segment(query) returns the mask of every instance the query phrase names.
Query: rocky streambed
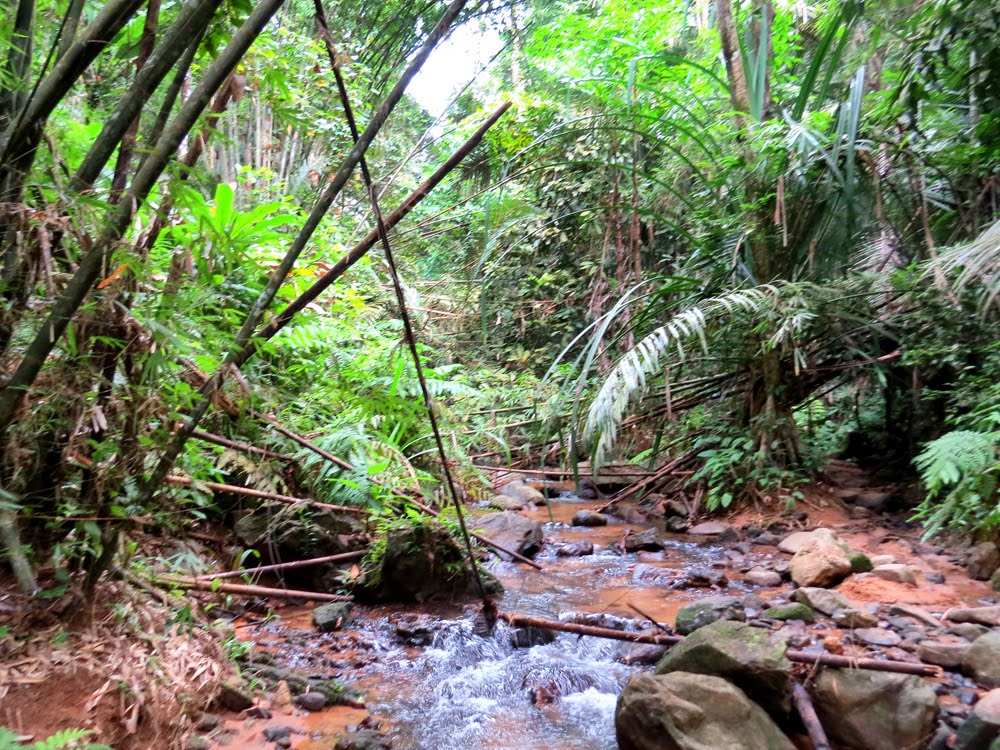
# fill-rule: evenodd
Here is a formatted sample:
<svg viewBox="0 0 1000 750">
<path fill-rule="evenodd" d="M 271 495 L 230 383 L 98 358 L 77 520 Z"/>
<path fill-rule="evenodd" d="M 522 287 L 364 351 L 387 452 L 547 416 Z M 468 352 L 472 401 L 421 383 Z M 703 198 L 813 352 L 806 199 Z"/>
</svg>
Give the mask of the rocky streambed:
<svg viewBox="0 0 1000 750">
<path fill-rule="evenodd" d="M 602 502 L 565 495 L 536 506 L 534 494 L 509 491 L 500 511 L 483 509 L 474 526 L 511 548 L 534 557 L 543 570 L 496 558 L 486 566 L 504 586 L 501 611 L 633 632 L 660 633 L 663 625 L 688 638 L 673 648 L 499 624 L 486 636 L 476 630 L 477 603 L 455 606 L 438 602 L 341 607 L 333 619 L 311 607 L 290 607 L 239 622 L 238 636 L 253 647 L 263 697 L 205 727 L 202 746 L 413 749 L 538 748 L 601 750 L 616 748 L 810 748 L 807 728 L 792 705 L 795 685 L 803 685 L 834 748 L 989 748 L 1000 726 L 1000 623 L 1000 606 L 987 579 L 1000 560 L 996 547 L 956 553 L 920 542 L 918 531 L 885 518 L 872 520 L 871 510 L 819 491 L 800 515 L 784 518 L 744 517 L 698 525 L 676 534 L 685 522 L 668 503 L 602 509 Z M 937 667 L 932 677 L 822 665 L 824 656 Z M 294 693 L 317 693 L 325 679 L 348 685 L 347 705 L 327 706 L 344 695 L 304 698 Z M 816 656 L 816 663 L 787 660 L 788 652 Z"/>
</svg>

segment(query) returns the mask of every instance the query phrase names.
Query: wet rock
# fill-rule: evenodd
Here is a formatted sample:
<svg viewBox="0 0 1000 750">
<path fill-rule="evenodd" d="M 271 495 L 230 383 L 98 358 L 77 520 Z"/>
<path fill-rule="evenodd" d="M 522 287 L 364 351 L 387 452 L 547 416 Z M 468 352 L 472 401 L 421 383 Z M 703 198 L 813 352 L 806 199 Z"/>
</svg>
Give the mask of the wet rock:
<svg viewBox="0 0 1000 750">
<path fill-rule="evenodd" d="M 524 503 L 514 498 L 503 495 L 496 495 L 489 501 L 489 507 L 495 509 L 502 511 L 518 511 L 525 507 Z"/>
<path fill-rule="evenodd" d="M 729 523 L 717 521 L 709 521 L 695 525 L 688 529 L 687 534 L 694 536 L 713 536 L 718 538 L 718 541 L 735 541 L 739 536 L 735 528 Z"/>
<path fill-rule="evenodd" d="M 984 542 L 971 548 L 966 564 L 966 569 L 971 579 L 984 581 L 990 580 L 992 575 L 1000 566 L 1000 550 L 994 542 Z"/>
<path fill-rule="evenodd" d="M 594 546 L 592 542 L 584 541 L 560 546 L 556 551 L 556 555 L 562 557 L 575 557 L 591 555 L 594 551 Z"/>
<path fill-rule="evenodd" d="M 814 622 L 815 618 L 813 610 L 807 605 L 800 603 L 791 603 L 791 604 L 775 606 L 764 611 L 762 615 L 765 619 L 769 619 L 782 621 L 797 620 L 808 623 Z"/>
<path fill-rule="evenodd" d="M 978 682 L 987 687 L 1000 687 L 1000 631 L 991 631 L 971 644 L 963 663 L 964 671 Z"/>
<path fill-rule="evenodd" d="M 563 622 L 620 630 L 640 630 L 640 623 L 634 619 L 622 617 L 605 612 L 568 612 L 560 614 L 559 620 Z"/>
<path fill-rule="evenodd" d="M 614 517 L 626 523 L 645 523 L 648 519 L 648 513 L 634 504 L 625 502 L 612 505 L 606 512 L 607 515 Z"/>
<path fill-rule="evenodd" d="M 833 542 L 815 536 L 803 544 L 791 559 L 790 567 L 792 580 L 801 587 L 825 587 L 837 584 L 851 573 L 851 562 L 842 548 Z"/>
<path fill-rule="evenodd" d="M 760 569 L 753 569 L 744 574 L 744 581 L 751 585 L 763 587 L 776 587 L 781 585 L 782 581 L 781 575 L 773 571 Z"/>
<path fill-rule="evenodd" d="M 545 495 L 540 491 L 520 480 L 516 480 L 503 486 L 500 490 L 500 494 L 516 500 L 522 505 L 531 505 L 535 504 L 540 505 L 545 503 Z"/>
<path fill-rule="evenodd" d="M 240 680 L 235 679 L 222 682 L 217 699 L 218 704 L 224 708 L 231 711 L 238 712 L 248 709 L 253 705 L 253 698 L 247 686 Z"/>
<path fill-rule="evenodd" d="M 475 529 L 507 549 L 528 557 L 533 556 L 539 549 L 543 540 L 542 529 L 540 525 L 520 514 L 507 512 L 486 514 L 475 519 L 474 523 Z M 508 555 L 498 552 L 503 559 L 511 559 Z"/>
<path fill-rule="evenodd" d="M 656 667 L 655 674 L 662 675 L 677 671 L 711 675 L 727 679 L 746 693 L 754 696 L 755 701 L 771 714 L 777 716 L 785 715 L 790 707 L 790 675 L 791 663 L 785 655 L 787 644 L 767 629 L 752 627 L 744 623 L 718 620 L 699 629 L 680 643 L 672 647 Z"/>
<path fill-rule="evenodd" d="M 1000 626 L 1000 605 L 994 605 L 990 606 L 969 608 L 951 608 L 944 613 L 944 619 L 949 620 L 955 623 L 974 623 L 992 627 Z"/>
<path fill-rule="evenodd" d="M 752 539 L 750 544 L 761 546 L 778 546 L 781 540 L 781 538 L 774 534 L 768 531 L 764 531 L 764 532 Z"/>
<path fill-rule="evenodd" d="M 728 579 L 724 573 L 718 570 L 703 568 L 693 568 L 687 572 L 686 577 L 684 582 L 686 586 L 700 588 L 723 587 L 728 584 Z"/>
<path fill-rule="evenodd" d="M 395 633 L 399 640 L 408 645 L 415 646 L 426 646 L 432 643 L 440 626 L 437 620 L 426 614 L 416 614 L 408 613 L 400 616 L 394 623 Z"/>
<path fill-rule="evenodd" d="M 902 641 L 901 636 L 889 630 L 878 628 L 857 628 L 852 632 L 855 639 L 867 644 L 882 647 L 891 647 L 899 645 Z"/>
<path fill-rule="evenodd" d="M 293 698 L 293 703 L 297 706 L 307 711 L 314 712 L 319 711 L 326 707 L 327 703 L 326 696 L 318 692 L 305 692 L 298 695 Z"/>
<path fill-rule="evenodd" d="M 352 605 L 348 602 L 335 602 L 316 607 L 312 614 L 312 623 L 320 632 L 329 632 L 339 630 L 350 625 L 352 621 Z"/>
<path fill-rule="evenodd" d="M 710 748 L 733 750 L 794 750 L 794 746 L 761 708 L 747 698 L 746 694 L 724 679 L 708 675 L 679 672 L 658 676 L 639 673 L 630 678 L 618 700 L 615 713 L 615 729 L 618 747 L 622 750 L 703 750 Z"/>
<path fill-rule="evenodd" d="M 945 641 L 925 640 L 919 644 L 916 653 L 921 660 L 929 664 L 936 665 L 950 669 L 955 669 L 961 667 L 968 655 L 971 644 Z"/>
<path fill-rule="evenodd" d="M 511 633 L 511 645 L 515 648 L 529 648 L 540 645 L 545 645 L 554 641 L 557 636 L 556 632 L 548 629 L 531 627 L 520 627 L 514 629 Z"/>
<path fill-rule="evenodd" d="M 916 584 L 916 578 L 914 572 L 909 566 L 897 563 L 875 566 L 871 571 L 872 576 L 888 581 L 915 586 Z"/>
<path fill-rule="evenodd" d="M 644 665 L 653 665 L 659 662 L 668 650 L 667 646 L 651 644 L 635 644 L 628 647 L 626 651 L 619 656 L 619 661 L 627 665 L 639 664 Z"/>
<path fill-rule="evenodd" d="M 626 533 L 623 537 L 620 543 L 620 547 L 624 553 L 632 553 L 640 551 L 661 551 L 664 547 L 658 530 L 654 528 L 650 528 L 638 533 Z"/>
<path fill-rule="evenodd" d="M 675 584 L 677 580 L 677 570 L 670 568 L 666 568 L 643 563 L 637 563 L 634 568 L 631 579 L 632 583 L 640 585 L 669 587 Z"/>
<path fill-rule="evenodd" d="M 933 690 L 917 676 L 860 670 L 847 670 L 824 668 L 818 677 L 811 692 L 817 712 L 831 739 L 852 750 L 896 750 L 907 747 L 918 747 L 921 741 L 934 730 L 937 711 L 937 700 Z"/>
<path fill-rule="evenodd" d="M 573 526 L 594 527 L 607 525 L 609 519 L 604 515 L 595 511 L 583 509 L 576 512 L 572 518 L 571 523 Z"/>
<path fill-rule="evenodd" d="M 679 516 L 669 516 L 665 522 L 665 530 L 670 533 L 685 533 L 691 526 L 690 522 L 687 518 Z"/>
<path fill-rule="evenodd" d="M 955 750 L 978 750 L 995 747 L 994 742 L 1000 735 L 1000 690 L 994 689 L 983 695 L 958 731 L 954 745 Z"/>
<path fill-rule="evenodd" d="M 804 587 L 797 589 L 794 593 L 795 600 L 829 616 L 838 610 L 858 609 L 856 604 L 842 594 L 836 591 L 817 587 Z"/>
<path fill-rule="evenodd" d="M 688 635 L 705 626 L 720 619 L 729 620 L 743 620 L 745 616 L 738 598 L 729 596 L 720 596 L 707 598 L 684 606 L 677 613 L 675 627 L 676 632 L 682 635 Z"/>
</svg>

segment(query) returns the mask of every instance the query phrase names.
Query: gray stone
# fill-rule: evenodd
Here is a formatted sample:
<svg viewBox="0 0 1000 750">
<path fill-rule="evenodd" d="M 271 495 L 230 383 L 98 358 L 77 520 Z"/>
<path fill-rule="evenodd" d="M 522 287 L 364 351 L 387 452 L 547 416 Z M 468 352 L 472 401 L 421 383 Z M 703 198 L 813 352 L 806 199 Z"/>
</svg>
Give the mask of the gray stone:
<svg viewBox="0 0 1000 750">
<path fill-rule="evenodd" d="M 708 521 L 692 526 L 687 533 L 693 536 L 717 536 L 725 534 L 735 538 L 739 537 L 734 528 L 730 523 L 716 521 Z"/>
<path fill-rule="evenodd" d="M 503 495 L 496 495 L 489 501 L 489 507 L 502 511 L 518 511 L 525 507 L 524 503 L 517 499 Z"/>
<path fill-rule="evenodd" d="M 878 619 L 872 614 L 862 609 L 850 608 L 835 611 L 831 617 L 835 624 L 842 628 L 863 629 L 876 627 L 878 623 Z"/>
<path fill-rule="evenodd" d="M 630 678 L 618 700 L 615 715 L 615 729 L 618 748 L 622 750 L 776 750 L 794 750 L 794 746 L 760 707 L 747 698 L 746 694 L 724 679 L 708 675 L 679 672 L 658 676 L 641 673 Z"/>
<path fill-rule="evenodd" d="M 898 750 L 909 747 L 918 747 L 923 739 L 933 733 L 937 711 L 937 699 L 933 689 L 917 676 L 860 670 L 826 669 L 822 670 L 813 687 L 812 696 L 818 714 L 831 739 L 845 747 L 854 750 Z"/>
<path fill-rule="evenodd" d="M 667 646 L 651 644 L 631 644 L 625 652 L 620 655 L 618 660 L 627 665 L 639 664 L 646 665 L 653 665 L 659 662 L 668 650 Z"/>
<path fill-rule="evenodd" d="M 542 527 L 537 523 L 518 513 L 503 512 L 486 514 L 475 519 L 474 524 L 475 529 L 507 549 L 511 550 L 528 557 L 533 556 L 539 549 L 543 541 Z M 510 560 L 510 556 L 503 553 L 498 553 L 502 558 Z"/>
<path fill-rule="evenodd" d="M 286 739 L 290 737 L 291 733 L 291 728 L 284 726 L 277 726 L 275 727 L 265 727 L 262 733 L 266 740 L 276 742 L 281 739 Z"/>
<path fill-rule="evenodd" d="M 751 541 L 752 545 L 767 546 L 773 546 L 777 547 L 781 543 L 781 538 L 769 531 L 765 531 Z"/>
<path fill-rule="evenodd" d="M 789 604 L 772 607 L 764 611 L 762 615 L 765 619 L 770 619 L 782 621 L 797 620 L 808 623 L 812 623 L 815 619 L 815 615 L 812 609 L 807 605 L 800 603 L 791 603 Z"/>
<path fill-rule="evenodd" d="M 857 605 L 842 594 L 836 591 L 817 587 L 801 587 L 794 592 L 794 599 L 826 615 L 831 616 L 838 610 L 851 609 L 858 609 Z"/>
<path fill-rule="evenodd" d="M 949 620 L 954 623 L 970 622 L 993 627 L 1000 625 L 1000 605 L 993 605 L 991 606 L 969 608 L 954 608 L 947 610 L 944 614 L 944 619 Z"/>
<path fill-rule="evenodd" d="M 594 551 L 594 546 L 592 542 L 584 541 L 560 546 L 556 551 L 556 555 L 562 557 L 575 557 L 591 555 Z"/>
<path fill-rule="evenodd" d="M 970 646 L 963 664 L 964 671 L 981 684 L 989 688 L 1000 687 L 1000 632 L 992 631 L 974 641 Z"/>
<path fill-rule="evenodd" d="M 650 528 L 638 533 L 630 533 L 625 535 L 621 541 L 621 548 L 626 553 L 631 553 L 639 551 L 657 551 L 662 550 L 664 546 L 658 530 L 654 528 Z"/>
<path fill-rule="evenodd" d="M 890 607 L 890 614 L 904 616 L 912 618 L 933 629 L 939 630 L 943 627 L 940 621 L 934 617 L 931 613 L 915 605 L 903 604 L 895 604 Z"/>
<path fill-rule="evenodd" d="M 313 611 L 312 616 L 313 625 L 322 632 L 329 632 L 341 629 L 348 626 L 352 623 L 352 605 L 348 602 L 335 602 L 316 607 Z"/>
<path fill-rule="evenodd" d="M 856 628 L 852 633 L 854 638 L 867 644 L 882 647 L 891 647 L 898 646 L 902 641 L 901 636 L 889 630 L 878 628 Z"/>
<path fill-rule="evenodd" d="M 523 505 L 544 504 L 545 498 L 543 493 L 520 480 L 516 480 L 503 486 L 500 490 L 500 494 L 514 499 L 518 501 Z"/>
<path fill-rule="evenodd" d="M 992 575 L 1000 566 L 1000 551 L 994 542 L 984 542 L 971 548 L 966 564 L 967 572 L 972 579 L 984 581 L 990 580 Z"/>
<path fill-rule="evenodd" d="M 791 559 L 790 567 L 792 580 L 801 587 L 826 587 L 835 585 L 849 575 L 852 569 L 850 559 L 843 549 L 835 543 L 815 536 L 803 544 Z"/>
<path fill-rule="evenodd" d="M 967 657 L 971 644 L 945 641 L 925 640 L 918 645 L 917 654 L 922 662 L 951 669 L 961 668 Z"/>
<path fill-rule="evenodd" d="M 791 663 L 785 655 L 787 643 L 767 629 L 752 627 L 744 623 L 718 620 L 699 629 L 669 651 L 656 667 L 655 674 L 666 674 L 677 671 L 711 675 L 727 679 L 746 693 L 754 696 L 754 700 L 770 713 L 777 716 L 786 714 L 790 707 L 790 675 Z"/>
<path fill-rule="evenodd" d="M 945 631 L 949 634 L 964 638 L 970 642 L 973 642 L 990 631 L 989 627 L 972 623 L 960 623 L 950 627 Z"/>
<path fill-rule="evenodd" d="M 955 750 L 983 750 L 992 747 L 992 743 L 1000 736 L 1000 689 L 994 689 L 982 696 L 957 733 L 954 746 Z"/>
<path fill-rule="evenodd" d="M 872 576 L 885 580 L 893 582 L 911 585 L 916 585 L 916 578 L 912 569 L 907 565 L 896 563 L 875 566 L 871 571 Z"/>
<path fill-rule="evenodd" d="M 319 692 L 310 691 L 296 695 L 293 699 L 293 703 L 297 706 L 307 711 L 314 712 L 319 711 L 326 707 L 327 703 L 327 697 Z"/>
<path fill-rule="evenodd" d="M 604 515 L 595 511 L 583 509 L 576 512 L 572 518 L 571 523 L 574 526 L 594 527 L 607 525 L 609 519 Z"/>
<path fill-rule="evenodd" d="M 706 598 L 684 606 L 677 613 L 675 624 L 675 631 L 683 636 L 694 632 L 698 629 L 718 620 L 744 620 L 745 616 L 738 598 L 730 596 L 719 596 Z"/>
<path fill-rule="evenodd" d="M 725 574 L 721 571 L 708 568 L 693 568 L 687 572 L 684 583 L 688 587 L 706 588 L 717 587 L 722 587 L 728 584 L 728 579 Z"/>
<path fill-rule="evenodd" d="M 744 581 L 754 586 L 767 587 L 776 587 L 781 585 L 782 581 L 781 575 L 771 570 L 755 569 L 744 574 Z"/>
</svg>

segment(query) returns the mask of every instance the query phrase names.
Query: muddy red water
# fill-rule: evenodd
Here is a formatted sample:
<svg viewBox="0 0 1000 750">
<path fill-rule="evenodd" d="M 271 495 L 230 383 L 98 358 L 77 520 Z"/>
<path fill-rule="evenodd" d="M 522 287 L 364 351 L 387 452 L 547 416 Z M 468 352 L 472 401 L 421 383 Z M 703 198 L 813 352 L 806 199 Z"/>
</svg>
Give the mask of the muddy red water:
<svg viewBox="0 0 1000 750">
<path fill-rule="evenodd" d="M 627 666 L 628 644 L 563 634 L 551 643 L 515 649 L 502 622 L 488 639 L 473 634 L 474 603 L 464 607 L 443 606 L 358 608 L 359 619 L 353 630 L 338 634 L 316 634 L 309 624 L 310 608 L 280 609 L 278 619 L 243 625 L 239 635 L 274 653 L 279 663 L 314 674 L 341 679 L 360 691 L 370 712 L 383 721 L 394 747 L 403 750 L 497 749 L 514 750 L 610 750 L 615 747 L 613 714 L 617 693 L 635 666 Z M 542 571 L 511 563 L 495 563 L 490 568 L 506 587 L 500 609 L 551 618 L 578 613 L 598 613 L 642 621 L 636 610 L 669 625 L 682 605 L 705 596 L 757 594 L 764 603 L 789 587 L 762 589 L 744 584 L 740 570 L 752 565 L 767 568 L 789 557 L 772 547 L 756 546 L 732 550 L 717 544 L 693 541 L 693 537 L 667 535 L 664 551 L 622 555 L 611 549 L 627 531 L 640 532 L 650 524 L 611 520 L 607 526 L 586 528 L 569 526 L 573 514 L 580 509 L 596 509 L 602 503 L 566 498 L 525 513 L 544 525 L 546 545 L 538 556 Z M 824 505 L 820 495 L 805 525 L 833 527 L 853 548 L 871 555 L 891 555 L 922 573 L 943 573 L 947 583 L 934 584 L 919 576 L 915 586 L 856 576 L 840 585 L 839 590 L 858 603 L 911 603 L 938 614 L 950 606 L 980 603 L 994 596 L 987 584 L 970 581 L 945 555 L 935 554 L 919 542 L 917 531 L 897 532 L 849 519 L 838 504 Z M 274 721 L 292 728 L 292 748 L 330 750 L 345 727 L 363 721 L 365 711 L 339 708 L 313 716 L 281 706 Z M 395 622 L 413 612 L 427 615 L 433 631 L 426 645 L 405 645 L 398 640 Z M 693 567 L 714 568 L 724 571 L 730 582 L 715 588 L 671 588 Z M 231 720 L 228 726 L 238 731 L 237 747 L 262 747 L 260 720 Z M 592 541 L 595 554 L 582 557 L 557 557 L 554 552 L 561 544 Z M 820 636 L 838 639 L 841 631 L 826 629 Z M 861 646 L 849 646 L 846 652 L 862 654 Z M 731 519 L 738 525 L 754 518 Z"/>
</svg>

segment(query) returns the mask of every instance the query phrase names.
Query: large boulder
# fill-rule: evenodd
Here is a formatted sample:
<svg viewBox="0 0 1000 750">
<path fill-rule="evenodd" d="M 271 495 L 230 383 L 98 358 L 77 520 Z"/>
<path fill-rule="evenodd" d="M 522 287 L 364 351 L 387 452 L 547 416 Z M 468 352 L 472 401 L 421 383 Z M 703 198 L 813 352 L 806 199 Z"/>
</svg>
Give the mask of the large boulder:
<svg viewBox="0 0 1000 750">
<path fill-rule="evenodd" d="M 762 709 L 750 700 L 745 693 L 724 679 L 707 675 L 682 672 L 673 672 L 666 675 L 657 676 L 641 673 L 630 678 L 618 700 L 615 716 L 616 739 L 620 750 L 778 750 L 794 750 L 794 746 Z"/>
<path fill-rule="evenodd" d="M 545 504 L 545 496 L 542 492 L 520 480 L 516 480 L 503 486 L 500 490 L 500 494 L 518 500 L 522 505 Z"/>
<path fill-rule="evenodd" d="M 994 689 L 982 696 L 971 713 L 958 731 L 954 746 L 955 750 L 978 750 L 982 748 L 993 747 L 992 743 L 1000 736 L 1000 689 Z"/>
<path fill-rule="evenodd" d="M 675 631 L 682 635 L 688 635 L 705 626 L 720 619 L 741 621 L 746 619 L 742 605 L 737 597 L 729 596 L 716 596 L 703 599 L 684 606 L 678 611 L 675 622 Z"/>
<path fill-rule="evenodd" d="M 383 552 L 374 559 L 354 592 L 357 598 L 370 601 L 420 602 L 439 598 L 459 598 L 478 595 L 478 585 L 469 567 L 466 553 L 445 528 L 429 522 L 395 524 L 386 534 Z M 479 575 L 488 593 L 501 593 L 502 588 L 497 580 L 485 570 L 480 570 Z"/>
<path fill-rule="evenodd" d="M 933 689 L 917 676 L 864 670 L 828 669 L 823 670 L 813 685 L 812 695 L 816 710 L 831 740 L 850 750 L 897 750 L 908 747 L 918 747 L 923 739 L 933 733 L 938 707 L 936 696 Z"/>
<path fill-rule="evenodd" d="M 818 539 L 831 542 L 839 546 L 846 553 L 850 554 L 850 549 L 838 536 L 833 530 L 821 527 L 810 531 L 800 531 L 791 533 L 779 542 L 777 546 L 779 550 L 788 554 L 794 555 L 805 545 L 815 539 Z"/>
<path fill-rule="evenodd" d="M 1000 632 L 992 631 L 976 639 L 970 646 L 963 661 L 964 671 L 984 686 L 993 688 L 1000 687 Z"/>
<path fill-rule="evenodd" d="M 842 547 L 832 541 L 818 537 L 814 537 L 804 543 L 794 555 L 790 563 L 791 578 L 799 587 L 827 587 L 835 585 L 852 573 L 851 560 Z"/>
<path fill-rule="evenodd" d="M 750 695 L 772 715 L 783 716 L 789 711 L 791 690 L 790 675 L 791 664 L 785 654 L 788 644 L 766 629 L 753 627 L 743 623 L 724 620 L 717 620 L 691 634 L 669 651 L 656 667 L 656 674 L 668 674 L 675 671 L 712 675 L 725 678 Z"/>
<path fill-rule="evenodd" d="M 476 530 L 501 546 L 524 556 L 531 557 L 539 550 L 544 539 L 541 525 L 518 513 L 508 512 L 490 513 L 475 518 L 473 524 Z M 509 555 L 498 551 L 501 558 L 508 561 L 512 559 Z"/>
</svg>

